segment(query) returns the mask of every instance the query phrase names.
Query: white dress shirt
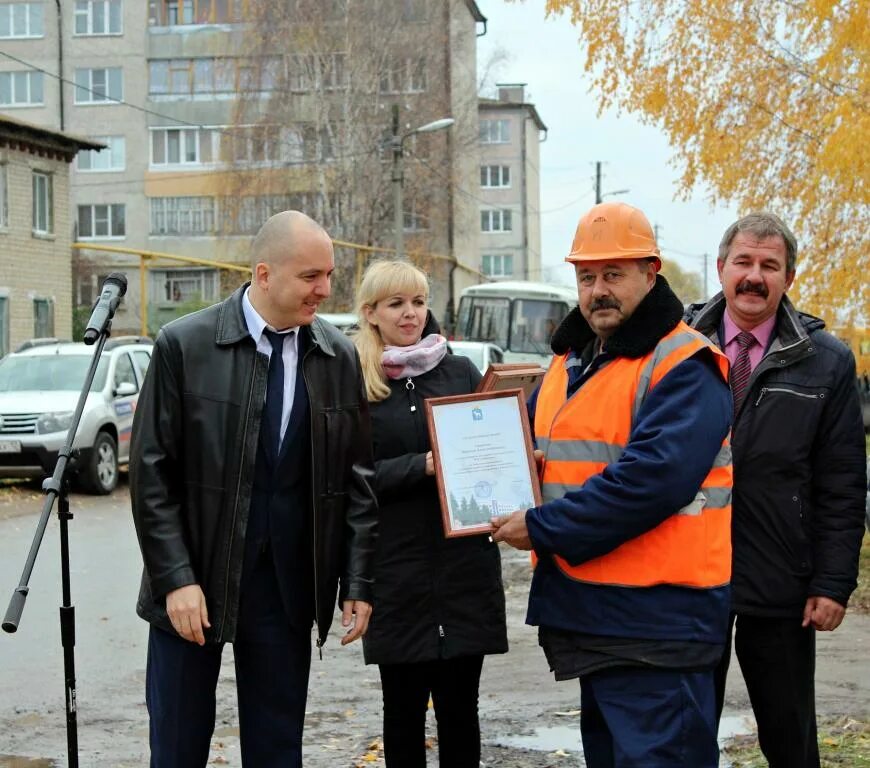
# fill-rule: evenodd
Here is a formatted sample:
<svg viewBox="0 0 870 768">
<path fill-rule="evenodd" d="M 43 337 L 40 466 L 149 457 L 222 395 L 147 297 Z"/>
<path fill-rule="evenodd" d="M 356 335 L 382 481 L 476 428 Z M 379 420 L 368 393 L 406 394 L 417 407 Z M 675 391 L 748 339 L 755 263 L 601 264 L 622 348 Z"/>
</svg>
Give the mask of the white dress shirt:
<svg viewBox="0 0 870 768">
<path fill-rule="evenodd" d="M 284 367 L 284 391 L 281 422 L 280 438 L 282 442 L 288 425 L 294 397 L 298 360 L 298 333 L 299 327 L 281 330 L 276 329 L 266 323 L 253 306 L 249 298 L 249 287 L 243 295 L 242 305 L 246 324 L 251 336 L 255 340 L 257 351 L 270 358 L 273 351 L 272 344 L 263 332 L 265 328 L 285 335 L 282 355 Z M 286 343 L 289 336 L 290 343 Z"/>
</svg>

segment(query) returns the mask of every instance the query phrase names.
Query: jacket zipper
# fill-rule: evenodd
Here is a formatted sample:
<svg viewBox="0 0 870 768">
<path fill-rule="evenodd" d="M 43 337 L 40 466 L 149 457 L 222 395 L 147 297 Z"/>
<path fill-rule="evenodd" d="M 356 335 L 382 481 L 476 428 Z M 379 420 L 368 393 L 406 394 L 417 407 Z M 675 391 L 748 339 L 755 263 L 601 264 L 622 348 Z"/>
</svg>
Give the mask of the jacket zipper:
<svg viewBox="0 0 870 768">
<path fill-rule="evenodd" d="M 240 459 L 236 493 L 231 522 L 230 536 L 228 548 L 226 569 L 227 577 L 226 581 L 220 634 L 222 639 L 226 624 L 226 614 L 228 603 L 230 564 L 235 527 L 235 522 L 237 517 L 241 483 L 244 465 L 245 452 L 243 443 Z M 252 368 L 248 404 L 246 412 L 243 433 L 243 440 L 247 439 L 256 370 L 256 363 Z"/>
<path fill-rule="evenodd" d="M 757 407 L 768 392 L 784 392 L 796 396 L 809 399 L 818 399 L 822 396 L 818 394 L 811 394 L 801 393 L 787 388 L 763 387 L 760 391 L 759 397 L 757 399 L 754 404 Z"/>
<path fill-rule="evenodd" d="M 415 387 L 414 383 L 411 377 L 408 377 L 406 381 L 405 386 L 408 395 L 410 410 L 411 413 L 415 413 L 417 409 L 415 399 L 414 393 Z"/>
</svg>

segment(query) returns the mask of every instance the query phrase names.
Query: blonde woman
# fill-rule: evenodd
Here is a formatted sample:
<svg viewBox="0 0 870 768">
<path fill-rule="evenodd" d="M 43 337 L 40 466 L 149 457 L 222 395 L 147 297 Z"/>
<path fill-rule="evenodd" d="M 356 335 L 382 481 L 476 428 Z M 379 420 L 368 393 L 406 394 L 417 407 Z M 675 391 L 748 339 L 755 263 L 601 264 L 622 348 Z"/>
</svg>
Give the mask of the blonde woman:
<svg viewBox="0 0 870 768">
<path fill-rule="evenodd" d="M 387 768 L 422 768 L 425 764 L 425 720 L 430 694 L 437 722 L 440 765 L 452 768 L 479 768 L 480 736 L 477 707 L 479 682 L 484 654 L 507 652 L 505 608 L 498 548 L 486 535 L 447 540 L 444 535 L 423 403 L 425 398 L 473 392 L 481 375 L 467 358 L 449 354 L 446 341 L 428 309 L 428 282 L 425 273 L 404 261 L 377 261 L 367 268 L 356 298 L 361 327 L 355 339 L 361 359 L 371 414 L 376 490 L 380 507 L 372 620 L 364 640 L 365 662 L 379 664 L 383 691 L 385 756 Z"/>
</svg>

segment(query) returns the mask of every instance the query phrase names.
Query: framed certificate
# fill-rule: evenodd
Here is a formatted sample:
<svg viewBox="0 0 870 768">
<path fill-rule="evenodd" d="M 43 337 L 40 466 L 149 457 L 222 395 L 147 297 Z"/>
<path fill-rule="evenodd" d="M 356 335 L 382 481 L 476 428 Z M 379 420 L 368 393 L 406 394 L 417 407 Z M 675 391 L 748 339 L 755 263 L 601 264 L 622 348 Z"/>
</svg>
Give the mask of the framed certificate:
<svg viewBox="0 0 870 768">
<path fill-rule="evenodd" d="M 490 518 L 539 505 L 541 498 L 524 399 L 519 389 L 504 391 L 426 399 L 425 406 L 446 537 L 491 533 Z"/>
<path fill-rule="evenodd" d="M 530 396 L 547 371 L 536 363 L 496 363 L 489 366 L 477 388 L 476 392 L 493 392 L 514 389 L 521 389 L 526 399 Z"/>
</svg>

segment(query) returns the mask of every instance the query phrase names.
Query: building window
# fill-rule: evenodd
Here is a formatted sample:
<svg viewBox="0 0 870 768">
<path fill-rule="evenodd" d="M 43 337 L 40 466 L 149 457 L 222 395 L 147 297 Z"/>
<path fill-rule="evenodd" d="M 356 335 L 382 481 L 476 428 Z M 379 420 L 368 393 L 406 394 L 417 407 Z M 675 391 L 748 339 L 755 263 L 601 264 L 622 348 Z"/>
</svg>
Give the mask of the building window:
<svg viewBox="0 0 870 768">
<path fill-rule="evenodd" d="M 513 258 L 512 254 L 484 254 L 482 257 L 482 273 L 490 277 L 509 277 L 513 275 Z"/>
<path fill-rule="evenodd" d="M 0 163 L 0 228 L 8 227 L 8 204 L 7 165 Z"/>
<path fill-rule="evenodd" d="M 481 232 L 487 233 L 498 232 L 510 232 L 512 229 L 512 221 L 511 210 L 507 209 L 497 209 L 493 210 L 481 210 Z"/>
<path fill-rule="evenodd" d="M 215 235 L 215 199 L 207 196 L 191 196 L 189 197 L 150 197 L 150 235 Z"/>
<path fill-rule="evenodd" d="M 77 0 L 75 4 L 74 21 L 76 35 L 118 35 L 122 33 L 122 5 L 121 0 Z"/>
<path fill-rule="evenodd" d="M 107 144 L 107 148 L 102 150 L 83 150 L 78 153 L 76 162 L 78 172 L 100 172 L 125 170 L 125 136 L 101 136 L 93 138 L 95 142 Z"/>
<path fill-rule="evenodd" d="M 76 89 L 75 94 L 75 104 L 109 103 L 121 101 L 123 97 L 122 76 L 122 68 L 80 69 L 76 69 L 75 74 Z"/>
<path fill-rule="evenodd" d="M 230 93 L 273 90 L 283 67 L 282 57 L 238 58 L 221 57 L 217 58 L 173 59 L 155 59 L 149 61 L 149 94 L 154 95 L 196 95 L 216 93 Z"/>
<path fill-rule="evenodd" d="M 323 54 L 314 54 L 292 55 L 289 60 L 289 83 L 291 91 L 304 92 L 315 90 L 340 90 L 346 87 L 347 80 L 346 71 L 346 54 L 337 52 L 332 52 Z"/>
<path fill-rule="evenodd" d="M 480 166 L 481 188 L 505 188 L 510 187 L 510 170 L 509 166 L 490 165 Z"/>
<path fill-rule="evenodd" d="M 0 106 L 12 107 L 17 106 L 31 106 L 43 104 L 43 73 L 34 71 L 13 71 L 11 72 L 0 72 Z"/>
<path fill-rule="evenodd" d="M 54 303 L 52 299 L 42 298 L 34 298 L 33 303 L 34 327 L 34 337 L 39 338 L 54 337 Z"/>
<path fill-rule="evenodd" d="M 501 143 L 506 143 L 510 142 L 509 120 L 481 120 L 479 126 L 480 143 L 484 144 Z"/>
<path fill-rule="evenodd" d="M 411 57 L 397 59 L 381 74 L 380 83 L 380 93 L 385 94 L 408 93 L 417 93 L 424 92 L 427 87 L 427 66 L 425 57 Z"/>
<path fill-rule="evenodd" d="M 172 26 L 235 23 L 244 21 L 246 3 L 242 0 L 156 0 L 152 5 L 152 11 L 151 22 L 159 26 Z"/>
<path fill-rule="evenodd" d="M 212 302 L 218 298 L 218 270 L 194 269 L 178 269 L 176 270 L 151 270 L 151 300 L 156 303 L 181 303 L 189 301 L 201 301 Z"/>
<path fill-rule="evenodd" d="M 184 165 L 193 165 L 208 164 L 213 162 L 213 130 L 192 129 L 160 128 L 151 130 L 151 166 Z"/>
<path fill-rule="evenodd" d="M 0 296 L 0 359 L 9 352 L 9 301 L 8 296 Z"/>
<path fill-rule="evenodd" d="M 0 39 L 21 38 L 38 38 L 44 36 L 43 12 L 43 6 L 42 2 L 26 3 L 19 2 L 0 5 Z"/>
<path fill-rule="evenodd" d="M 50 174 L 34 171 L 32 175 L 32 231 L 37 234 L 53 234 L 53 178 Z"/>
<path fill-rule="evenodd" d="M 418 200 L 406 200 L 403 209 L 403 228 L 405 232 L 414 232 L 425 231 L 429 229 L 429 219 L 427 214 L 428 206 L 425 202 Z"/>
<path fill-rule="evenodd" d="M 115 239 L 125 237 L 125 204 L 94 204 L 94 205 L 78 205 L 78 238 L 83 239 Z"/>
<path fill-rule="evenodd" d="M 298 210 L 315 213 L 317 200 L 313 195 L 300 193 L 292 195 L 269 195 L 234 197 L 224 197 L 221 201 L 221 229 L 224 234 L 240 235 L 255 234 L 267 219 L 276 213 L 286 210 Z"/>
</svg>

